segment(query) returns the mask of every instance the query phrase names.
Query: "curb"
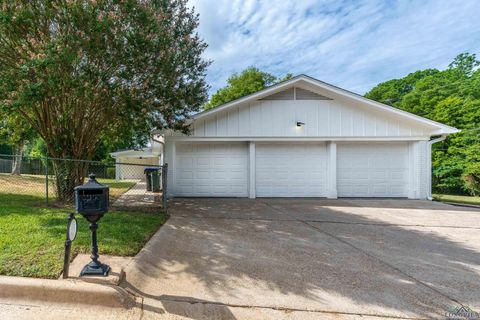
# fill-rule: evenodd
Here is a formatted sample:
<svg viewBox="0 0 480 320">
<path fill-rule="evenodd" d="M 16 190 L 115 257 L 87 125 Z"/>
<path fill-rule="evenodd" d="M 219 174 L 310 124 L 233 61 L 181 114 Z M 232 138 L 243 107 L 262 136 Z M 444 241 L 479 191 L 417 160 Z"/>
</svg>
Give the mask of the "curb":
<svg viewBox="0 0 480 320">
<path fill-rule="evenodd" d="M 115 308 L 130 308 L 135 306 L 136 302 L 134 297 L 121 287 L 113 285 L 99 284 L 75 280 L 56 280 L 16 277 L 0 276 L 0 299 L 28 301 L 38 301 L 69 304 L 80 304 L 101 306 Z"/>
<path fill-rule="evenodd" d="M 108 264 L 111 268 L 107 277 L 95 276 L 85 276 L 81 277 L 80 274 L 84 266 L 92 260 L 89 254 L 78 254 L 70 264 L 69 277 L 65 280 L 61 274 L 58 280 L 69 281 L 76 281 L 85 282 L 103 285 L 109 285 L 118 286 L 125 278 L 125 267 L 133 261 L 133 257 L 127 257 L 106 255 L 102 255 L 101 258 L 102 263 Z"/>
<path fill-rule="evenodd" d="M 475 208 L 480 209 L 480 205 L 471 204 L 463 203 L 448 202 L 444 201 L 440 201 L 440 202 L 451 205 L 461 207 Z"/>
</svg>

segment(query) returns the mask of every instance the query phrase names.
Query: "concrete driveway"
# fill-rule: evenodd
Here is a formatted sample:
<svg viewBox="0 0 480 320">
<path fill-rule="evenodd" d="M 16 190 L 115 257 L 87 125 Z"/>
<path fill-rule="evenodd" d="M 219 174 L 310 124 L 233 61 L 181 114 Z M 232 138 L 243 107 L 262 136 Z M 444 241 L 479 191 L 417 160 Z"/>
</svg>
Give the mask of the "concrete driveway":
<svg viewBox="0 0 480 320">
<path fill-rule="evenodd" d="M 170 202 L 171 218 L 150 241 L 126 271 L 127 275 L 126 286 L 144 298 L 145 318 L 155 318 L 160 313 L 174 318 L 205 319 L 352 319 L 361 315 L 365 317 L 445 318 L 445 311 L 463 305 L 480 312 L 480 210 L 424 201 L 396 200 L 242 199 L 175 199 Z"/>
</svg>

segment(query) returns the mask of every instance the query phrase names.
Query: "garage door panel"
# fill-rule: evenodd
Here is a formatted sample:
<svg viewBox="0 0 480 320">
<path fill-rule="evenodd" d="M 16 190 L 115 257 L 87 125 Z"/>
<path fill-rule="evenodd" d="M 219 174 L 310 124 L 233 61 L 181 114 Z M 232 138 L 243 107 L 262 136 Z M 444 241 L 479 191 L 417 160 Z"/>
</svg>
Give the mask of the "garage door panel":
<svg viewBox="0 0 480 320">
<path fill-rule="evenodd" d="M 193 168 L 193 159 L 189 158 L 182 158 L 181 160 L 180 158 L 181 164 L 181 166 L 185 168 Z"/>
<path fill-rule="evenodd" d="M 383 170 L 376 170 L 371 173 L 371 176 L 373 180 L 378 179 L 383 180 L 387 179 L 387 172 L 386 172 Z"/>
<path fill-rule="evenodd" d="M 326 153 L 325 144 L 321 143 L 277 143 L 263 144 L 257 143 L 256 148 L 256 195 L 259 197 L 324 197 L 326 186 Z"/>
<path fill-rule="evenodd" d="M 193 193 L 193 186 L 179 186 L 178 188 L 180 193 Z"/>
<path fill-rule="evenodd" d="M 178 143 L 176 150 L 175 187 L 176 185 L 175 195 L 180 196 L 198 196 L 213 197 L 217 196 L 230 197 L 247 197 L 247 147 L 245 143 L 230 143 Z"/>
<path fill-rule="evenodd" d="M 194 148 L 192 144 L 179 144 L 176 149 L 177 149 L 177 152 L 182 153 L 192 153 Z"/>
<path fill-rule="evenodd" d="M 386 195 L 388 194 L 387 189 L 388 188 L 386 184 L 375 184 L 375 182 L 372 186 L 372 190 L 374 194 L 381 195 Z"/>
<path fill-rule="evenodd" d="M 390 193 L 398 195 L 402 196 L 401 195 L 403 194 L 404 188 L 403 186 L 391 186 L 390 189 Z"/>
<path fill-rule="evenodd" d="M 185 170 L 186 171 L 183 171 L 179 173 L 179 177 L 177 178 L 182 179 L 192 179 L 194 177 L 194 173 L 193 171 L 189 171 Z"/>
<path fill-rule="evenodd" d="M 402 171 L 394 171 L 390 173 L 390 179 L 395 180 L 399 180 L 403 181 L 404 172 Z"/>
<path fill-rule="evenodd" d="M 338 144 L 338 150 L 337 185 L 339 197 L 406 197 L 408 190 L 408 145 L 405 143 L 393 143 L 383 144 L 379 143 L 363 144 Z"/>
<path fill-rule="evenodd" d="M 205 170 L 197 169 L 195 172 L 194 176 L 193 174 L 194 179 L 200 182 L 199 180 L 206 180 L 208 181 L 210 177 L 210 172 L 209 170 Z"/>
<path fill-rule="evenodd" d="M 194 161 L 196 165 L 193 167 L 197 169 L 200 168 L 210 168 L 211 161 L 212 160 L 208 158 L 204 158 L 200 157 L 200 158 L 193 159 L 196 161 Z M 188 157 L 194 157 L 194 155 L 190 156 Z M 191 160 L 191 158 L 188 158 L 188 160 Z"/>
</svg>

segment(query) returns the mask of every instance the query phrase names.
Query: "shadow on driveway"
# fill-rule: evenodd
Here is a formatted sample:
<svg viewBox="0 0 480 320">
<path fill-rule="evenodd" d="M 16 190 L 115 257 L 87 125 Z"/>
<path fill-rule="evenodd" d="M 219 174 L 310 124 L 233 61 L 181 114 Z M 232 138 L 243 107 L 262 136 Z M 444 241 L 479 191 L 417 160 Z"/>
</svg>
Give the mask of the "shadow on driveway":
<svg viewBox="0 0 480 320">
<path fill-rule="evenodd" d="M 256 307 L 329 313 L 391 316 L 400 317 L 442 317 L 448 308 L 464 304 L 476 310 L 480 309 L 480 211 L 424 201 L 394 200 L 244 199 L 174 199 L 170 204 L 172 218 L 158 232 L 136 258 L 127 271 L 127 287 L 143 296 L 165 303 L 184 302 L 195 304 L 211 304 L 222 306 L 225 319 L 233 319 L 227 307 Z"/>
</svg>

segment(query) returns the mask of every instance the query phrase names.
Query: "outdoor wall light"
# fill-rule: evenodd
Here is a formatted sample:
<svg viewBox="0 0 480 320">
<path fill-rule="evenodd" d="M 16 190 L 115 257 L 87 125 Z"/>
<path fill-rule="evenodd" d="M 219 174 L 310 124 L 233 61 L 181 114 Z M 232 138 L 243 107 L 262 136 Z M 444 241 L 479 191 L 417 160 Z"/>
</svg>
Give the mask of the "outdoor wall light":
<svg viewBox="0 0 480 320">
<path fill-rule="evenodd" d="M 303 122 L 297 121 L 296 124 L 297 127 L 301 127 L 305 125 L 305 123 Z"/>
</svg>

